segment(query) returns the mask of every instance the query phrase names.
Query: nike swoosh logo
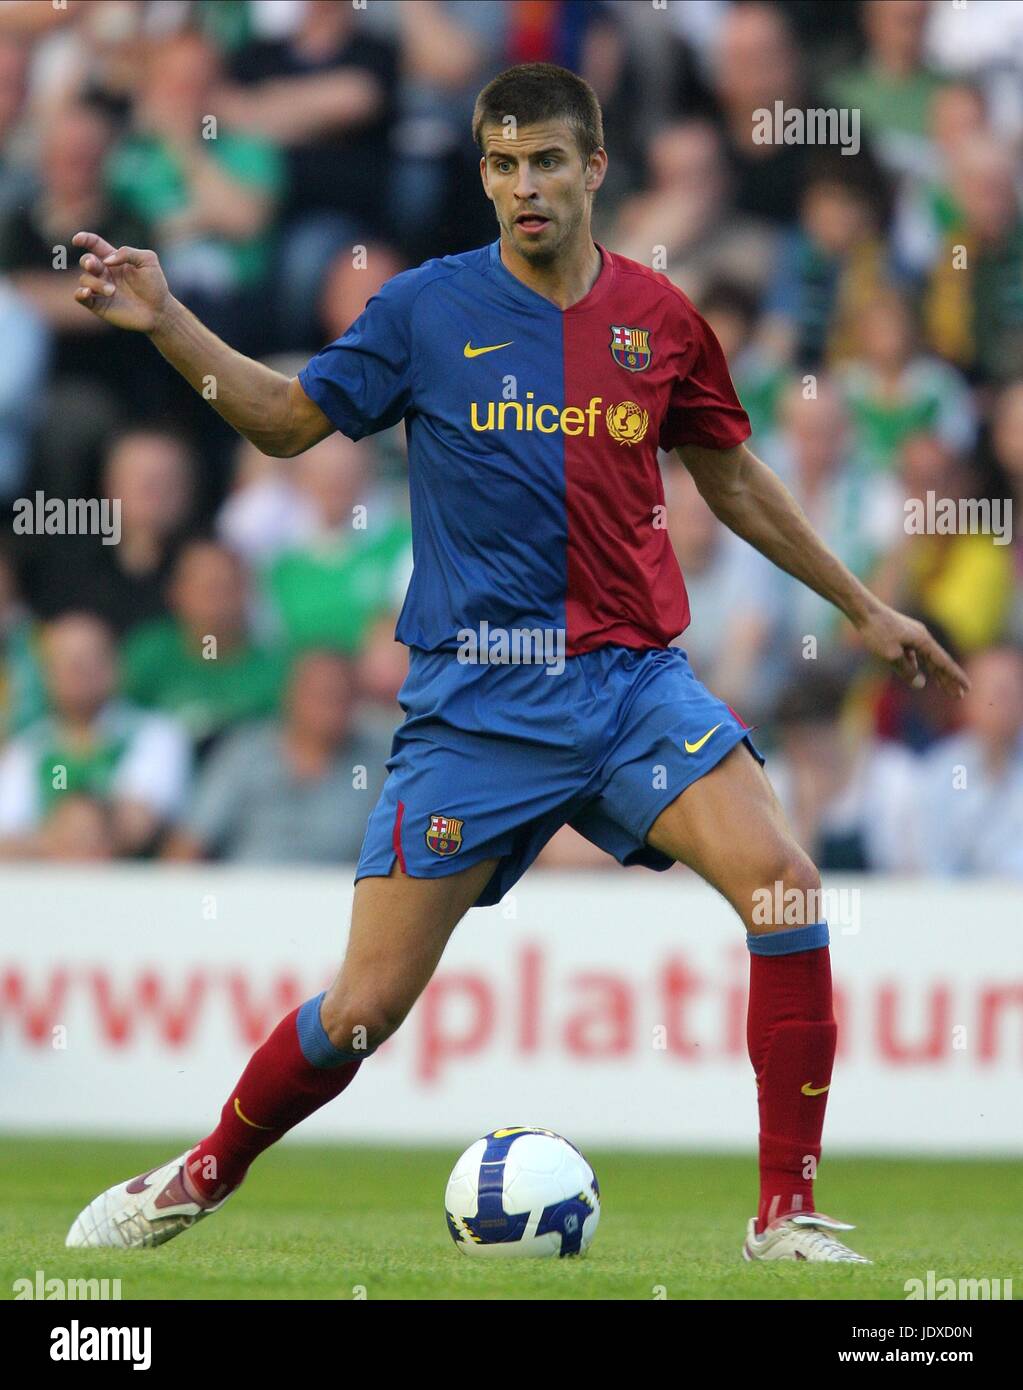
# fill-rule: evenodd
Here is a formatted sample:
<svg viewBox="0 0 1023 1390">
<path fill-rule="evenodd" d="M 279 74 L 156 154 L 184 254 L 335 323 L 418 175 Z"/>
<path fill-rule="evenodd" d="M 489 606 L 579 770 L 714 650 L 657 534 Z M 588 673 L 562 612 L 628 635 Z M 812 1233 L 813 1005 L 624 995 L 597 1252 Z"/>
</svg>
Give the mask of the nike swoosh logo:
<svg viewBox="0 0 1023 1390">
<path fill-rule="evenodd" d="M 149 1188 L 151 1184 L 147 1180 L 158 1170 L 154 1169 L 134 1179 L 126 1185 L 125 1192 L 136 1195 Z"/>
<path fill-rule="evenodd" d="M 687 739 L 684 743 L 685 751 L 690 754 L 698 752 L 706 743 L 709 739 L 721 726 L 720 722 L 712 728 L 697 741 L 691 742 Z"/>
<path fill-rule="evenodd" d="M 471 344 L 471 340 L 464 345 L 463 353 L 466 358 L 472 358 L 512 345 L 513 340 L 500 344 L 475 348 Z"/>
<path fill-rule="evenodd" d="M 801 1088 L 801 1093 L 806 1096 L 811 1097 L 817 1096 L 829 1090 L 830 1082 L 829 1084 L 819 1088 L 812 1087 L 811 1083 L 807 1082 Z"/>
<path fill-rule="evenodd" d="M 274 1127 L 260 1125 L 250 1120 L 242 1111 L 240 1105 L 237 1095 L 234 1100 L 234 1109 L 236 1114 L 246 1125 L 259 1130 L 270 1130 Z"/>
</svg>

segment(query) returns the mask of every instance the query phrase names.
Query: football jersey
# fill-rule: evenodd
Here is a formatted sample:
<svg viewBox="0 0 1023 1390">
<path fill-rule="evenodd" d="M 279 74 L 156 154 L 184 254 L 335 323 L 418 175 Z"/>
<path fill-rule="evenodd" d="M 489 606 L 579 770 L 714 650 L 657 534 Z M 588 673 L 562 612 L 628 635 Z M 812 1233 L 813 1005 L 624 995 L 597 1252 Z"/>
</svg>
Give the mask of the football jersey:
<svg viewBox="0 0 1023 1390">
<path fill-rule="evenodd" d="M 491 629 L 560 631 L 568 657 L 611 644 L 637 648 L 665 647 L 686 628 L 690 615 L 684 583 L 666 528 L 658 450 L 689 444 L 724 450 L 749 438 L 749 422 L 734 392 L 720 344 L 688 300 L 665 276 L 600 247 L 601 272 L 585 298 L 563 310 L 527 286 L 504 266 L 499 240 L 482 249 L 431 260 L 388 281 L 347 331 L 315 356 L 298 376 L 304 390 L 341 432 L 354 441 L 405 420 L 413 542 L 413 572 L 395 632 L 399 642 L 428 651 L 458 650 L 465 632 Z"/>
</svg>

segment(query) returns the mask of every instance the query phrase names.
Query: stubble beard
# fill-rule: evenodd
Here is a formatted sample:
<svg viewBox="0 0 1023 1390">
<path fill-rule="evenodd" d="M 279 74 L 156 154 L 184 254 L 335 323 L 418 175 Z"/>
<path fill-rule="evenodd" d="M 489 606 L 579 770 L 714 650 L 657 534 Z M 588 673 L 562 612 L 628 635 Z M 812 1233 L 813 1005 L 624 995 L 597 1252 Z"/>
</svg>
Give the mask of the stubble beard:
<svg viewBox="0 0 1023 1390">
<path fill-rule="evenodd" d="M 580 207 L 568 220 L 560 219 L 553 223 L 556 229 L 554 237 L 546 244 L 535 245 L 522 241 L 514 235 L 515 223 L 511 227 L 509 237 L 516 249 L 526 262 L 534 267 L 548 267 L 554 264 L 563 256 L 565 248 L 569 245 L 583 220 L 584 210 Z"/>
</svg>

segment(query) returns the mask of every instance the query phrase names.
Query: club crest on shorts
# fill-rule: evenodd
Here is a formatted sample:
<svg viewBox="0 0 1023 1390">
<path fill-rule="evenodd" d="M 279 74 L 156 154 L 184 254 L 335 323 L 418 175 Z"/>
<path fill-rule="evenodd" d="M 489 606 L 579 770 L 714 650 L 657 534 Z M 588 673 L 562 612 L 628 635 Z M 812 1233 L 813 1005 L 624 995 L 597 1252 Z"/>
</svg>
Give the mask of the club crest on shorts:
<svg viewBox="0 0 1023 1390">
<path fill-rule="evenodd" d="M 615 363 L 631 372 L 641 372 L 648 368 L 652 359 L 652 351 L 650 345 L 650 330 L 635 327 L 611 325 L 610 351 Z"/>
<path fill-rule="evenodd" d="M 428 827 L 425 834 L 426 843 L 429 849 L 440 856 L 448 856 L 457 852 L 462 844 L 462 829 L 465 821 L 456 818 L 435 814 L 430 816 Z"/>
</svg>

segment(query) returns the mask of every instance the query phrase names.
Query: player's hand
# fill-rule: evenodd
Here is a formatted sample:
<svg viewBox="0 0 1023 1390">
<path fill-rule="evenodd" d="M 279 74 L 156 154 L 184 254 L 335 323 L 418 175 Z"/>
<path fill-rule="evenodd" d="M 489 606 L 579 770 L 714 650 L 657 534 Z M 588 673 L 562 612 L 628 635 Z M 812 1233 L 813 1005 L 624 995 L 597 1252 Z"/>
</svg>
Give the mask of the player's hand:
<svg viewBox="0 0 1023 1390">
<path fill-rule="evenodd" d="M 150 333 L 154 331 L 171 299 L 167 283 L 155 252 L 124 246 L 116 249 L 94 232 L 77 232 L 71 243 L 86 250 L 80 259 L 81 273 L 75 299 L 93 314 L 114 326 L 131 331 Z"/>
<path fill-rule="evenodd" d="M 866 619 L 857 625 L 857 629 L 867 648 L 889 663 L 901 678 L 913 688 L 920 689 L 926 684 L 927 674 L 933 675 L 946 692 L 963 697 L 971 687 L 967 675 L 930 633 L 923 623 L 910 618 L 879 602 Z"/>
</svg>

